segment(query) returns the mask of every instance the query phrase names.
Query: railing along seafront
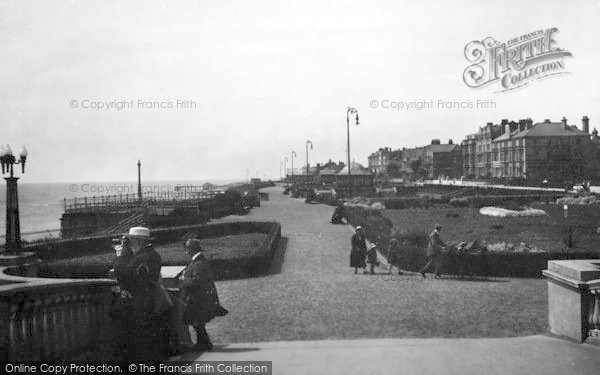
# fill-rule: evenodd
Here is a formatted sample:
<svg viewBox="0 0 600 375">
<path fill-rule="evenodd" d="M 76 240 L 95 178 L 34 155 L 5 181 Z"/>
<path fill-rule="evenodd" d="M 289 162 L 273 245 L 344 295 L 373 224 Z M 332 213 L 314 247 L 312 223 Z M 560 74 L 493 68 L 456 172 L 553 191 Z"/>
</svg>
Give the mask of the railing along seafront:
<svg viewBox="0 0 600 375">
<path fill-rule="evenodd" d="M 61 229 L 52 229 L 50 230 L 37 231 L 25 232 L 21 232 L 20 236 L 22 244 L 33 244 L 37 242 L 45 242 L 57 240 L 61 239 Z M 5 245 L 6 241 L 6 237 L 3 233 L 0 237 L 0 247 Z"/>
<path fill-rule="evenodd" d="M 211 199 L 216 195 L 224 192 L 223 188 L 212 188 L 200 190 L 184 189 L 162 192 L 147 192 L 143 193 L 141 198 L 136 194 L 119 194 L 100 196 L 64 198 L 63 203 L 63 207 L 65 211 L 113 208 L 124 208 L 140 206 L 150 206 L 158 204 L 172 203 L 186 201 L 198 201 Z"/>
<path fill-rule="evenodd" d="M 113 298 L 112 289 L 116 282 L 108 279 L 84 280 L 64 280 L 52 279 L 44 280 L 15 277 L 11 284 L 0 285 L 0 318 L 3 322 L 0 326 L 0 357 L 1 361 L 34 360 L 58 360 L 71 357 L 97 346 L 101 342 L 110 343 L 113 330 L 110 314 Z M 12 276 L 4 275 L 2 282 L 7 282 Z"/>
</svg>

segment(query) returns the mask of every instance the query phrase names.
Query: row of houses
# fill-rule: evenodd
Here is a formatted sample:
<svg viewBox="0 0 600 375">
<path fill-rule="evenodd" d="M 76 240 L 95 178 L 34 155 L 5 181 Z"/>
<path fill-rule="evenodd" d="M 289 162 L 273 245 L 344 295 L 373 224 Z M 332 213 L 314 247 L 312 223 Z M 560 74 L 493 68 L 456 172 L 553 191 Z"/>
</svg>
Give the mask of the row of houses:
<svg viewBox="0 0 600 375">
<path fill-rule="evenodd" d="M 563 118 L 560 122 L 553 122 L 548 119 L 534 124 L 531 118 L 515 121 L 503 120 L 498 124 L 488 123 L 475 133 L 467 135 L 460 144 L 454 144 L 451 139 L 445 145 L 435 138 L 428 146 L 401 149 L 381 148 L 368 157 L 369 169 L 375 174 L 381 176 L 411 178 L 467 178 L 504 179 L 563 181 L 578 181 L 595 179 L 600 172 L 600 142 L 596 128 L 590 135 L 589 128 L 589 117 L 583 116 L 580 129 L 575 125 L 569 125 L 567 119 Z"/>
<path fill-rule="evenodd" d="M 308 166 L 308 174 L 306 166 L 299 169 L 299 173 L 286 173 L 286 181 L 298 184 L 308 183 L 314 187 L 326 189 L 334 188 L 340 196 L 347 196 L 353 194 L 366 194 L 374 192 L 374 174 L 368 169 L 356 162 L 352 162 L 350 166 L 350 174 L 348 171 L 348 166 L 341 162 L 336 163 L 330 160 L 326 163 L 322 164 L 318 163 L 315 167 Z"/>
</svg>

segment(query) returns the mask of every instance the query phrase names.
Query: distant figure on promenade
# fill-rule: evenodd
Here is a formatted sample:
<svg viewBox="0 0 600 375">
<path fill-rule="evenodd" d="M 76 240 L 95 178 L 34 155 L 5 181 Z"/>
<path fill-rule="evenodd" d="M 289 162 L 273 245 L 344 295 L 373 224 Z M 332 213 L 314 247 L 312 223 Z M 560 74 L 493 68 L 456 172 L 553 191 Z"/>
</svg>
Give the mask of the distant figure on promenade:
<svg viewBox="0 0 600 375">
<path fill-rule="evenodd" d="M 389 265 L 389 274 L 391 274 L 395 263 L 398 263 L 400 259 L 399 254 L 400 256 L 400 248 L 398 240 L 396 238 L 392 238 L 390 241 L 388 250 L 387 255 L 387 261 Z M 398 275 L 402 275 L 402 272 L 398 266 L 396 265 L 397 270 L 398 268 Z"/>
<path fill-rule="evenodd" d="M 227 315 L 228 311 L 220 305 L 217 290 L 214 283 L 214 277 L 208 261 L 204 256 L 198 239 L 190 239 L 186 241 L 185 246 L 191 259 L 191 261 L 182 274 L 181 279 L 182 299 L 184 303 L 183 322 L 188 325 L 188 329 L 193 342 L 198 350 L 212 350 L 212 344 L 205 328 L 206 324 L 215 317 Z"/>
<path fill-rule="evenodd" d="M 370 273 L 374 275 L 374 268 L 379 265 L 379 262 L 377 258 L 377 247 L 375 243 L 371 243 L 369 246 L 369 250 L 367 252 L 367 261 L 370 265 Z"/>
<path fill-rule="evenodd" d="M 170 321 L 173 304 L 160 279 L 161 257 L 152 247 L 149 229 L 144 227 L 133 227 L 123 236 L 121 248 L 116 248 L 117 256 L 114 262 L 114 271 L 121 290 L 120 307 L 121 317 L 125 335 L 121 343 L 124 347 L 125 357 L 129 360 L 160 360 L 166 358 L 169 354 L 169 349 L 170 340 L 174 338 Z"/>
<path fill-rule="evenodd" d="M 363 272 L 367 274 L 365 259 L 367 251 L 366 246 L 364 231 L 361 226 L 357 226 L 355 232 L 356 233 L 352 236 L 351 243 L 350 267 L 354 267 L 356 275 L 358 268 L 363 268 Z"/>
<path fill-rule="evenodd" d="M 441 253 L 446 244 L 441 240 L 440 236 L 440 232 L 442 228 L 441 224 L 436 224 L 434 229 L 429 236 L 429 242 L 426 254 L 428 261 L 423 268 L 419 271 L 425 279 L 425 273 L 429 271 L 433 267 L 435 275 L 435 279 L 440 277 L 439 269 L 440 267 L 440 261 Z"/>
</svg>

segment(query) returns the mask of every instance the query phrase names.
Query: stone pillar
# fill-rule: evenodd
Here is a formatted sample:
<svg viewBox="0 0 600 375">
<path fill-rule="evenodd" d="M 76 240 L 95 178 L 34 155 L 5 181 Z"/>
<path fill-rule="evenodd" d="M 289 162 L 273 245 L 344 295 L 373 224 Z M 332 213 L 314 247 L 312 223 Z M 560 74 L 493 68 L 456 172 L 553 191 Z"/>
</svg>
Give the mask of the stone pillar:
<svg viewBox="0 0 600 375">
<path fill-rule="evenodd" d="M 550 332 L 581 342 L 585 341 L 597 328 L 596 307 L 598 290 L 600 290 L 600 260 L 556 260 L 548 261 L 548 269 L 543 271 L 543 275 L 548 279 L 548 303 Z"/>
</svg>

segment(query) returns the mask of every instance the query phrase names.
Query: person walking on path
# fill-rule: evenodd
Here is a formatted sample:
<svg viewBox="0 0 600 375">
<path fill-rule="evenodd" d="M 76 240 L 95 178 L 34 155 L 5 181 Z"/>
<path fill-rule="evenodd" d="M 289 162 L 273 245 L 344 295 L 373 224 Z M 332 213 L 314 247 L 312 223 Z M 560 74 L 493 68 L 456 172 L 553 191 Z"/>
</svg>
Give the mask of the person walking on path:
<svg viewBox="0 0 600 375">
<path fill-rule="evenodd" d="M 359 268 L 363 268 L 363 272 L 367 274 L 365 259 L 367 251 L 366 246 L 366 240 L 362 226 L 357 226 L 355 230 L 356 231 L 351 240 L 350 267 L 354 267 L 355 273 L 356 274 Z"/>
<path fill-rule="evenodd" d="M 213 273 L 208 260 L 204 257 L 202 248 L 198 239 L 187 239 L 185 246 L 191 259 L 191 261 L 182 274 L 181 279 L 182 299 L 184 303 L 183 322 L 188 325 L 189 332 L 196 349 L 207 350 L 212 350 L 212 344 L 205 328 L 206 324 L 215 317 L 227 315 L 228 311 L 220 305 L 217 290 L 215 286 Z"/>
<path fill-rule="evenodd" d="M 392 238 L 390 241 L 387 256 L 387 260 L 389 267 L 389 274 L 393 273 L 392 272 L 392 269 L 396 263 L 396 267 L 398 270 L 398 275 L 402 275 L 402 271 L 400 269 L 397 264 L 399 263 L 400 248 L 398 240 L 396 238 Z"/>
<path fill-rule="evenodd" d="M 170 346 L 173 335 L 171 323 L 171 316 L 173 304 L 169 296 L 161 283 L 160 273 L 162 261 L 160 256 L 152 246 L 149 228 L 142 227 L 132 227 L 127 234 L 123 235 L 122 246 L 117 252 L 117 256 L 114 262 L 114 270 L 116 278 L 119 283 L 122 305 L 126 306 L 121 317 L 125 322 L 124 351 L 128 360 L 158 360 L 165 359 L 170 353 Z"/>
<path fill-rule="evenodd" d="M 372 243 L 369 245 L 369 249 L 367 253 L 367 261 L 370 265 L 370 274 L 374 274 L 374 268 L 379 265 L 379 262 L 377 258 L 377 247 L 375 243 Z"/>
<path fill-rule="evenodd" d="M 426 254 L 428 261 L 423 268 L 419 271 L 425 279 L 426 275 L 424 274 L 429 271 L 433 267 L 435 275 L 435 279 L 440 277 L 440 263 L 440 259 L 441 253 L 443 249 L 446 245 L 440 238 L 440 234 L 442 227 L 440 224 L 436 224 L 434 229 L 429 236 L 429 242 Z"/>
</svg>

